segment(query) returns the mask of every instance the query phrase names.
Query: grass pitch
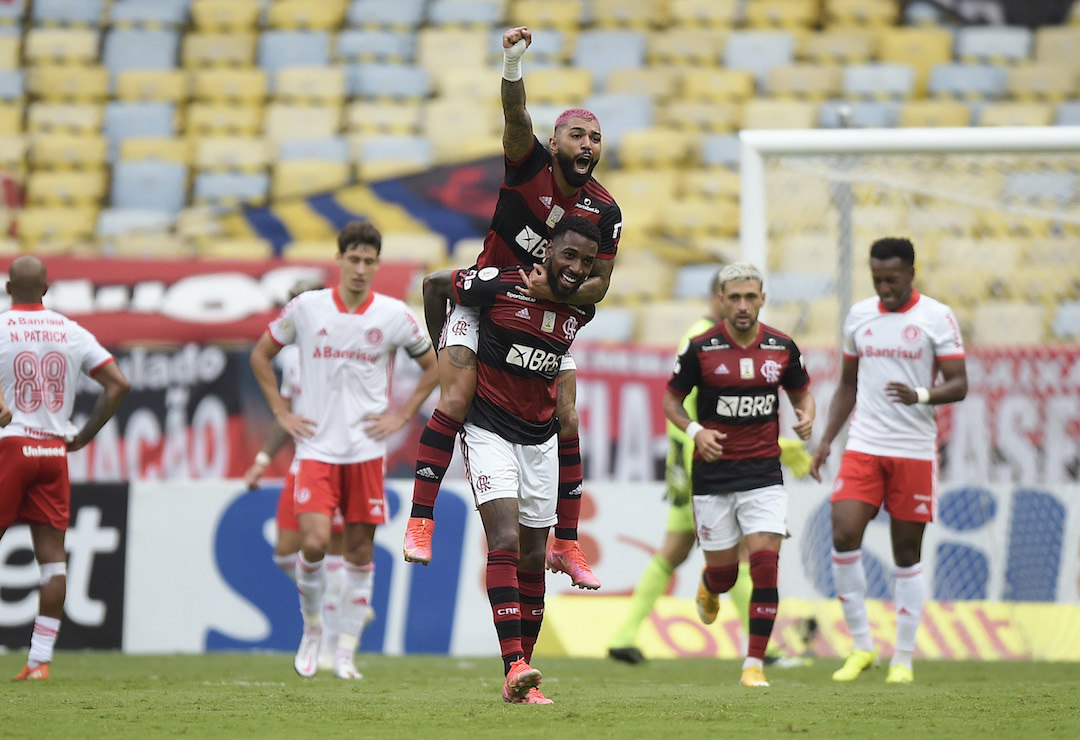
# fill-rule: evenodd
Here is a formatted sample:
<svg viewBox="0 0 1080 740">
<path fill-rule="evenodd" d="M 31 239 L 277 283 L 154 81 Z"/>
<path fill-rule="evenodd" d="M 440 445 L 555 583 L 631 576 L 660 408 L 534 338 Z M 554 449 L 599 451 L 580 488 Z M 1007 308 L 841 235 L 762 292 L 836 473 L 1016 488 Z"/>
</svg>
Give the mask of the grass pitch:
<svg viewBox="0 0 1080 740">
<path fill-rule="evenodd" d="M 137 656 L 98 652 L 59 652 L 53 664 L 52 680 L 46 683 L 5 683 L 0 701 L 0 736 L 7 738 L 141 738 L 185 735 L 200 738 L 416 737 L 434 740 L 471 737 L 526 738 L 662 738 L 753 737 L 767 733 L 825 737 L 972 737 L 982 735 L 1031 738 L 1080 736 L 1080 667 L 1072 663 L 916 662 L 916 684 L 907 686 L 885 685 L 885 669 L 873 669 L 852 684 L 835 684 L 830 677 L 841 661 L 823 658 L 804 668 L 766 668 L 772 687 L 751 690 L 738 685 L 739 662 L 700 659 L 654 660 L 635 667 L 596 659 L 537 659 L 533 664 L 544 672 L 543 690 L 556 703 L 550 706 L 506 705 L 500 700 L 501 670 L 498 658 L 392 657 L 362 654 L 357 662 L 366 679 L 352 683 L 321 676 L 304 680 L 292 673 L 291 655 L 238 653 L 189 656 Z M 0 655 L 0 671 L 13 676 L 22 665 L 26 651 Z"/>
</svg>

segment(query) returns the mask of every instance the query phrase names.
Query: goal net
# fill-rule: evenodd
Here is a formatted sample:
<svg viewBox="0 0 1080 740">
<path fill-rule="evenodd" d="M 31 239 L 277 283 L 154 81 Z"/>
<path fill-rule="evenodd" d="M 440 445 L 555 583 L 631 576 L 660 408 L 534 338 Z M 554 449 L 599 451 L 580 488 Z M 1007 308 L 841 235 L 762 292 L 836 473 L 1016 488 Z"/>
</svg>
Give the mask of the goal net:
<svg viewBox="0 0 1080 740">
<path fill-rule="evenodd" d="M 792 334 L 806 354 L 818 406 L 819 434 L 839 371 L 839 329 L 849 305 L 874 294 L 867 263 L 870 243 L 881 236 L 908 236 L 916 247 L 916 288 L 952 306 L 968 347 L 969 396 L 963 403 L 938 408 L 941 448 L 939 510 L 922 548 L 930 598 L 942 602 L 987 601 L 1002 605 L 1030 602 L 1080 603 L 1077 542 L 1080 537 L 1080 356 L 1077 308 L 1080 304 L 1080 128 L 1022 128 L 968 129 L 845 129 L 802 131 L 744 131 L 741 135 L 741 234 L 743 257 L 764 269 L 767 301 L 762 320 Z M 828 556 L 831 539 L 826 490 L 817 490 L 812 505 L 795 504 L 802 577 L 818 598 L 834 596 Z M 884 518 L 871 524 L 864 546 L 872 598 L 891 599 L 893 569 Z M 1020 628 L 1017 637 L 1033 655 L 1042 636 Z M 843 439 L 836 440 L 826 480 L 834 476 Z"/>
</svg>

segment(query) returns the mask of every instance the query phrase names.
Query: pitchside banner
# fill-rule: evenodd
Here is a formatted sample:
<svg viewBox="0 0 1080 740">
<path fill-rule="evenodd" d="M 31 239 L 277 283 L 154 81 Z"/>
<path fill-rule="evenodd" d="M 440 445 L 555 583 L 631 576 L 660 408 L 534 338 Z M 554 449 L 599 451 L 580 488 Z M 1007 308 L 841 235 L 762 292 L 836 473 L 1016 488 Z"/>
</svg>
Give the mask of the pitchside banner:
<svg viewBox="0 0 1080 740">
<path fill-rule="evenodd" d="M 220 650 L 296 650 L 301 628 L 295 585 L 272 563 L 277 484 L 249 492 L 237 480 L 136 482 L 129 486 L 76 485 L 69 548 L 68 602 L 58 645 L 62 648 L 119 648 L 132 653 L 197 653 Z M 1001 485 L 945 489 L 942 494 L 943 517 L 928 529 L 923 550 L 930 599 L 919 635 L 919 657 L 1080 660 L 1080 486 L 1069 484 L 1053 490 Z M 485 547 L 481 524 L 466 484 L 451 479 L 437 501 L 433 562 L 427 567 L 403 562 L 401 551 L 412 479 L 388 480 L 390 522 L 376 533 L 375 621 L 364 631 L 361 651 L 391 654 L 420 653 L 496 656 L 498 648 L 484 585 Z M 565 574 L 549 574 L 546 618 L 538 655 L 602 656 L 628 605 L 627 598 L 662 539 L 667 507 L 657 483 L 587 482 L 582 509 L 581 541 L 604 587 L 593 594 L 572 589 Z M 819 656 L 843 655 L 850 646 L 829 573 L 828 485 L 796 480 L 789 483 L 789 538 L 779 559 L 781 604 L 776 639 L 782 646 L 795 645 L 795 619 L 815 615 L 822 629 L 811 649 Z M 650 657 L 707 656 L 733 658 L 741 654 L 740 622 L 725 599 L 720 621 L 707 628 L 697 620 L 693 600 L 703 561 L 696 549 L 643 625 L 638 643 Z M 0 644 L 16 650 L 28 645 L 37 603 L 38 576 L 25 526 L 15 526 L 0 541 Z M 894 618 L 889 604 L 892 569 L 886 520 L 872 522 L 864 542 L 875 639 L 891 645 Z"/>
</svg>

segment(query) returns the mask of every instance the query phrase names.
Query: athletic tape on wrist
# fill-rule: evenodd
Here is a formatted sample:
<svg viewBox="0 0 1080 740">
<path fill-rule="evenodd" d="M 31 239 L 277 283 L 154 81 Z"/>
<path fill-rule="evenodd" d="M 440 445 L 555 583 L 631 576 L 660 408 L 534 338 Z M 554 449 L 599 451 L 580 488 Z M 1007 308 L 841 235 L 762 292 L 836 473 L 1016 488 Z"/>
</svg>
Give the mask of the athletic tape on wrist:
<svg viewBox="0 0 1080 740">
<path fill-rule="evenodd" d="M 924 387 L 916 387 L 915 391 L 917 398 L 917 403 L 922 404 L 929 404 L 930 400 L 930 394 L 928 389 Z"/>
<path fill-rule="evenodd" d="M 687 426 L 685 430 L 686 434 L 693 440 L 696 436 L 697 433 L 703 430 L 703 426 L 699 423 L 695 421 L 691 421 Z"/>
<path fill-rule="evenodd" d="M 256 455 L 254 459 L 255 464 L 263 465 L 264 467 L 269 465 L 271 461 L 271 456 L 264 451 L 260 450 Z"/>
</svg>

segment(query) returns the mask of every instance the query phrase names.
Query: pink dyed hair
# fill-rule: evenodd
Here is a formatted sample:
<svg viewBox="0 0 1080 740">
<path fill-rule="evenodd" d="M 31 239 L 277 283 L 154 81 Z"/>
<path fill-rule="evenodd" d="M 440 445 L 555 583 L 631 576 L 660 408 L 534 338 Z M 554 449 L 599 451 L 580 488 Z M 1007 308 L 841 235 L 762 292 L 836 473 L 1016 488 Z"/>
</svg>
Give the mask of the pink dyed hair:
<svg viewBox="0 0 1080 740">
<path fill-rule="evenodd" d="M 598 127 L 600 123 L 597 116 L 589 110 L 582 108 L 570 108 L 561 113 L 556 120 L 554 127 L 556 131 L 571 118 L 580 118 L 589 121 L 596 121 Z"/>
</svg>

